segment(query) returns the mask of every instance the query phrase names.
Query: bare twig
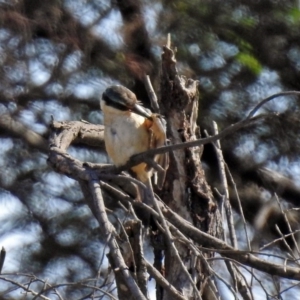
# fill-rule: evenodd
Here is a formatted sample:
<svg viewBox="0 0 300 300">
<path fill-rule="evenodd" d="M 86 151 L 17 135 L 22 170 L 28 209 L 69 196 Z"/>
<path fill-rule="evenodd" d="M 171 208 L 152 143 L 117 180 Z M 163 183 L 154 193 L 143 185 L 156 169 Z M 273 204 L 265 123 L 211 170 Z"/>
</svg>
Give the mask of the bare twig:
<svg viewBox="0 0 300 300">
<path fill-rule="evenodd" d="M 38 294 L 41 299 L 47 300 L 51 300 L 51 299 L 45 296 L 41 295 L 39 295 L 40 294 L 36 292 L 31 289 L 27 288 L 25 285 L 21 284 L 16 281 L 9 279 L 5 277 L 1 276 L 0 279 L 11 283 L 16 286 L 18 286 L 18 287 L 23 289 L 25 291 L 30 293 L 35 296 L 37 296 Z"/>
<path fill-rule="evenodd" d="M 172 299 L 181 300 L 185 300 L 186 298 L 178 291 L 177 291 L 175 287 L 174 287 L 161 275 L 159 271 L 154 268 L 147 260 L 146 263 L 147 269 L 150 275 L 155 279 L 158 284 L 168 291 L 168 292 L 172 297 Z"/>
<path fill-rule="evenodd" d="M 283 91 L 285 92 L 280 92 L 272 95 L 266 98 L 265 98 L 258 103 L 250 112 L 247 116 L 246 119 L 252 118 L 254 115 L 258 110 L 260 108 L 266 103 L 276 98 L 284 96 L 300 96 L 300 92 L 298 91 Z"/>
<path fill-rule="evenodd" d="M 146 75 L 144 79 L 144 82 L 147 93 L 151 103 L 151 107 L 152 109 L 155 113 L 159 113 L 159 109 L 158 100 L 152 85 L 151 83 L 150 76 L 148 75 Z"/>
<path fill-rule="evenodd" d="M 225 168 L 225 163 L 221 147 L 220 141 L 219 140 L 212 144 L 213 145 L 216 152 L 219 167 L 219 171 L 221 180 L 221 182 L 223 189 L 223 203 L 225 207 L 226 216 L 229 232 L 231 243 L 232 246 L 237 249 L 238 247 L 236 235 L 234 225 L 232 210 L 231 205 L 229 201 L 229 195 L 228 186 Z M 216 122 L 213 121 L 213 123 L 214 135 L 218 134 L 218 128 Z"/>
<path fill-rule="evenodd" d="M 195 296 L 196 297 L 201 300 L 202 298 L 196 286 L 196 285 L 187 269 L 186 268 L 183 261 L 182 260 L 174 243 L 171 232 L 170 231 L 166 220 L 162 213 L 162 212 L 156 199 L 153 193 L 153 189 L 151 188 L 150 193 L 151 191 L 151 196 L 155 210 L 156 210 L 159 216 L 159 220 L 162 224 L 168 245 L 172 254 L 173 254 L 179 263 L 181 267 L 183 272 L 184 272 L 191 284 L 193 288 Z M 151 180 L 149 183 L 151 187 Z"/>
<path fill-rule="evenodd" d="M 275 192 L 275 197 L 279 207 L 284 217 L 284 219 L 288 227 L 289 233 L 292 233 L 293 231 L 292 229 L 289 221 L 286 214 L 283 209 L 279 199 L 276 193 Z M 296 250 L 298 255 L 299 258 L 300 256 L 300 252 L 297 241 L 296 240 L 294 234 L 291 235 L 291 236 Z"/>
<path fill-rule="evenodd" d="M 132 277 L 125 263 L 115 237 L 116 233 L 115 229 L 108 219 L 106 213 L 102 195 L 100 185 L 97 177 L 91 170 L 90 175 L 89 186 L 92 193 L 93 199 L 93 203 L 90 203 L 90 207 L 99 223 L 103 238 L 107 241 L 111 256 L 115 264 L 119 269 L 122 274 L 122 278 L 130 291 L 136 299 L 146 299 L 135 281 Z M 119 270 L 115 270 L 116 273 Z"/>
<path fill-rule="evenodd" d="M 286 234 L 282 236 L 281 237 L 274 240 L 269 243 L 268 243 L 263 246 L 259 248 L 259 251 L 261 251 L 273 245 L 278 242 L 285 240 L 286 238 L 291 236 L 292 235 L 300 232 L 300 229 L 299 229 L 297 230 L 296 230 L 288 234 Z"/>
<path fill-rule="evenodd" d="M 169 209 L 165 206 L 164 210 L 164 214 L 170 222 L 180 230 L 183 234 L 192 239 L 200 244 L 205 245 L 205 244 L 226 256 L 226 257 L 233 258 L 242 264 L 250 266 L 256 269 L 273 275 L 275 274 L 284 278 L 288 278 L 298 280 L 300 280 L 300 272 L 299 268 L 288 266 L 285 268 L 279 264 L 271 263 L 256 257 L 248 251 L 242 251 L 236 250 L 224 242 L 196 228 L 191 224 L 185 220 Z M 228 250 L 224 251 L 221 250 Z"/>
</svg>

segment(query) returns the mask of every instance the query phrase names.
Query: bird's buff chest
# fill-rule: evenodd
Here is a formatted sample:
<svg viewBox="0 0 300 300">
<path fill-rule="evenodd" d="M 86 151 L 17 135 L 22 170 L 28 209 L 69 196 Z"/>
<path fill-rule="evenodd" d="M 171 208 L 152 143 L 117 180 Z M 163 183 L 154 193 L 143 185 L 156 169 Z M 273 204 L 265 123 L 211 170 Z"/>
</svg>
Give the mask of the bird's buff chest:
<svg viewBox="0 0 300 300">
<path fill-rule="evenodd" d="M 121 115 L 117 115 L 117 116 L 113 114 L 105 115 L 104 120 L 105 129 L 104 133 L 106 150 L 116 166 L 124 165 L 129 159 L 133 155 L 148 150 L 150 141 L 149 138 L 149 126 L 143 117 L 133 113 L 128 112 Z"/>
</svg>

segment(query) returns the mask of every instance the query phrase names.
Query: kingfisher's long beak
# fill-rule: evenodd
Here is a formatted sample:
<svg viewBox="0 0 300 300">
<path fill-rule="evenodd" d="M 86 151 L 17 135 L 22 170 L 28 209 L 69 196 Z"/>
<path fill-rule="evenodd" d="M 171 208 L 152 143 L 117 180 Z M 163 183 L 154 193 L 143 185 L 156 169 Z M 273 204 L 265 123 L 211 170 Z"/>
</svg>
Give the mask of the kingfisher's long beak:
<svg viewBox="0 0 300 300">
<path fill-rule="evenodd" d="M 153 120 L 150 114 L 151 113 L 149 113 L 141 106 L 137 104 L 135 104 L 133 108 L 130 110 L 133 112 L 150 120 Z"/>
</svg>

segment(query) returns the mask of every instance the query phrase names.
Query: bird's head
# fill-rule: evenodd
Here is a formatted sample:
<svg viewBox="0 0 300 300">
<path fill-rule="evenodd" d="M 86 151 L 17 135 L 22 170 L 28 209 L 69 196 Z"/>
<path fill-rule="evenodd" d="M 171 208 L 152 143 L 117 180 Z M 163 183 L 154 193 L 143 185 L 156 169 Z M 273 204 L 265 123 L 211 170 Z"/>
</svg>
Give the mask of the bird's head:
<svg viewBox="0 0 300 300">
<path fill-rule="evenodd" d="M 104 113 L 107 107 L 111 110 L 122 111 L 131 111 L 144 117 L 151 120 L 152 118 L 150 113 L 144 108 L 139 104 L 135 94 L 131 91 L 125 87 L 120 85 L 115 85 L 107 88 L 103 93 L 102 98 L 100 102 L 101 108 Z"/>
</svg>

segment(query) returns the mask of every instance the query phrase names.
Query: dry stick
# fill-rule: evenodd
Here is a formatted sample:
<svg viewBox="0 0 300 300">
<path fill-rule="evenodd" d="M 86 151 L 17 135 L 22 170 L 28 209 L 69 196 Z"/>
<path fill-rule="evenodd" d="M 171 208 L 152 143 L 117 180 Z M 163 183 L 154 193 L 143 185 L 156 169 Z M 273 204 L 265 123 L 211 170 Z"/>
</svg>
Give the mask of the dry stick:
<svg viewBox="0 0 300 300">
<path fill-rule="evenodd" d="M 144 82 L 147 93 L 151 103 L 151 107 L 155 113 L 159 113 L 159 109 L 158 100 L 152 85 L 151 82 L 149 75 L 146 75 L 144 79 Z"/>
<path fill-rule="evenodd" d="M 283 242 L 285 246 L 289 251 L 291 253 L 289 253 L 291 256 L 292 257 L 296 260 L 296 256 L 295 258 L 293 251 L 287 242 L 286 239 L 283 239 Z M 281 237 L 283 237 L 284 236 L 280 229 L 278 225 L 276 223 L 275 228 L 276 230 Z"/>
<path fill-rule="evenodd" d="M 251 244 L 249 238 L 247 229 L 247 225 L 245 217 L 243 211 L 243 209 L 236 184 L 228 167 L 226 163 L 225 165 L 226 171 L 232 185 L 233 185 L 237 200 L 240 213 L 243 223 L 243 225 L 247 242 L 248 248 L 251 252 Z M 250 289 L 249 289 L 251 293 L 252 295 L 252 290 Z M 241 275 L 242 275 L 242 273 L 238 273 Z M 250 273 L 253 274 L 253 272 Z M 251 281 L 252 283 L 252 278 Z"/>
<path fill-rule="evenodd" d="M 205 234 L 200 231 L 196 233 L 196 232 L 193 233 L 194 228 L 184 221 L 184 223 L 182 219 L 184 226 L 180 225 L 181 227 L 181 231 L 190 236 L 196 239 L 201 243 L 207 244 L 209 247 L 213 247 L 215 252 L 224 249 L 230 250 L 231 253 L 237 257 L 236 259 L 241 262 L 265 272 L 274 274 L 277 273 L 281 276 L 285 278 L 290 278 L 300 280 L 300 273 L 298 269 L 291 267 L 287 267 L 282 273 L 281 266 L 275 264 L 271 264 L 263 260 L 255 258 L 252 254 L 248 255 L 244 254 L 240 251 L 236 251 L 232 252 L 233 249 L 228 245 L 222 243 L 222 241 L 211 236 Z M 88 176 L 85 169 L 80 161 L 73 158 L 69 155 L 63 151 L 58 148 L 53 146 L 51 149 L 49 160 L 53 163 L 57 163 L 54 167 L 59 170 L 59 172 L 65 173 L 64 169 L 60 169 L 64 161 L 69 160 L 74 161 L 74 165 L 72 165 L 71 170 L 70 176 L 75 179 L 87 180 Z M 152 209 L 146 205 L 142 203 L 135 203 L 135 205 L 143 207 L 144 209 L 148 209 L 151 213 L 153 215 L 158 217 L 158 214 Z M 131 197 L 127 195 L 123 194 L 111 187 L 108 187 L 118 193 L 118 196 L 122 195 L 124 201 L 132 201 Z M 178 217 L 174 219 L 173 215 L 169 217 L 171 217 L 176 224 L 178 224 Z M 168 208 L 165 214 L 170 214 L 170 210 Z M 105 185 L 105 183 L 103 182 L 100 184 Z M 58 165 L 57 162 L 57 161 L 61 162 Z M 212 138 L 208 141 L 211 142 Z"/>
<path fill-rule="evenodd" d="M 105 250 L 107 246 L 107 242 L 106 240 L 103 248 L 102 253 L 102 254 L 99 265 L 97 273 L 97 275 L 95 283 L 95 288 L 96 286 L 98 278 L 99 279 L 102 267 L 103 262 L 104 260 L 105 254 Z M 92 296 L 92 299 L 94 299 L 94 295 L 95 291 L 94 289 Z"/>
<path fill-rule="evenodd" d="M 115 229 L 108 219 L 106 212 L 99 181 L 97 177 L 94 172 L 90 171 L 90 176 L 89 185 L 93 200 L 93 209 L 97 220 L 100 226 L 104 239 L 107 240 L 108 248 L 109 246 L 111 256 L 115 263 L 115 265 L 119 267 L 119 270 L 115 270 L 115 272 L 122 272 L 122 277 L 132 294 L 135 299 L 146 299 L 146 298 L 141 291 L 132 277 L 125 263 L 115 237 L 116 231 Z"/>
<path fill-rule="evenodd" d="M 266 103 L 278 97 L 285 96 L 295 95 L 299 96 L 300 94 L 300 92 L 298 91 L 283 91 L 285 92 L 280 92 L 272 95 L 266 98 L 265 98 L 256 105 L 250 112 L 246 118 L 247 119 L 251 118 L 258 110 L 261 107 Z"/>
<path fill-rule="evenodd" d="M 287 288 L 281 291 L 279 294 L 282 294 L 288 291 L 289 290 L 294 288 L 295 287 L 299 286 L 300 284 L 300 283 L 296 283 L 298 284 L 294 284 Z M 273 297 L 274 299 L 276 298 L 274 297 Z"/>
<path fill-rule="evenodd" d="M 243 264 L 247 265 L 268 274 L 275 274 L 284 278 L 300 280 L 300 269 L 295 267 L 285 266 L 287 267 L 282 268 L 282 265 L 277 264 L 268 262 L 253 255 L 254 254 L 265 255 L 269 255 L 271 254 L 257 253 L 246 251 L 236 250 L 227 244 L 223 241 L 204 232 L 196 228 L 190 223 L 185 220 L 179 216 L 170 209 L 163 203 L 161 203 L 165 214 L 168 219 L 168 223 L 171 229 L 182 232 L 186 236 L 199 243 L 200 244 L 206 244 L 207 248 L 201 247 L 201 249 L 209 251 L 213 251 L 224 254 L 223 259 L 232 257 L 242 265 Z M 157 212 L 148 206 L 143 203 L 139 202 L 134 204 L 147 210 L 156 218 L 160 218 Z M 277 257 L 279 256 L 273 255 L 271 255 Z"/>
<path fill-rule="evenodd" d="M 266 244 L 260 248 L 259 247 L 259 251 L 261 251 L 270 246 L 274 245 L 276 243 L 284 240 L 288 237 L 292 235 L 300 232 L 300 229 L 296 230 L 288 234 L 286 234 L 281 237 L 274 240 L 267 244 Z"/>
<path fill-rule="evenodd" d="M 119 172 L 127 169 L 143 161 L 147 157 L 152 157 L 157 154 L 162 154 L 171 151 L 181 150 L 185 148 L 198 146 L 203 145 L 217 141 L 219 139 L 226 137 L 226 136 L 235 132 L 240 129 L 250 125 L 252 123 L 265 117 L 271 115 L 260 115 L 260 116 L 249 118 L 247 118 L 227 127 L 217 135 L 192 141 L 175 144 L 152 149 L 146 151 L 131 157 L 128 163 L 121 167 L 116 168 Z"/>
<path fill-rule="evenodd" d="M 275 276 L 272 276 L 271 281 L 272 279 L 273 286 L 276 292 L 276 295 L 279 295 L 280 291 L 279 283 L 280 284 L 278 281 L 279 281 L 279 278 Z M 280 298 L 277 297 L 273 297 L 281 300 L 283 300 L 280 296 Z"/>
<path fill-rule="evenodd" d="M 221 203 L 225 205 L 226 216 L 229 232 L 231 243 L 231 244 L 234 248 L 238 249 L 237 239 L 234 226 L 233 216 L 231 206 L 229 201 L 229 197 L 228 184 L 226 176 L 225 165 L 223 154 L 221 148 L 220 140 L 217 140 L 213 145 L 216 153 L 219 167 L 219 171 L 222 185 L 224 198 L 223 199 L 223 203 Z M 213 131 L 214 135 L 218 134 L 218 129 L 217 125 L 215 121 L 213 121 Z M 224 240 L 227 240 L 226 239 L 224 235 Z M 206 135 L 208 136 L 207 132 Z"/>
<path fill-rule="evenodd" d="M 286 223 L 291 234 L 293 231 L 291 227 L 290 223 L 286 215 L 286 214 L 283 209 L 279 199 L 276 193 L 275 192 L 275 197 L 279 206 L 280 209 L 284 217 Z M 297 251 L 298 257 L 300 256 L 300 253 L 299 249 L 298 244 L 295 239 L 295 236 L 292 234 L 291 236 L 294 243 L 295 247 Z"/>
<path fill-rule="evenodd" d="M 207 259 L 210 260 L 227 260 L 233 263 L 237 264 L 241 267 L 243 268 L 253 276 L 264 291 L 266 293 L 267 299 L 269 295 L 269 294 L 265 288 L 262 283 L 254 273 L 246 268 L 243 264 L 231 258 L 225 257 L 214 257 L 212 258 Z"/>
<path fill-rule="evenodd" d="M 36 292 L 26 287 L 26 286 L 19 283 L 15 281 L 1 276 L 0 279 L 11 283 L 21 288 L 25 291 L 31 293 L 31 294 L 36 296 L 36 294 L 37 296 L 38 294 L 41 299 L 47 300 L 51 300 L 51 299 L 45 296 L 41 295 L 39 295 L 40 294 Z"/>
<path fill-rule="evenodd" d="M 71 283 L 63 283 L 59 284 L 49 287 L 43 291 L 41 292 L 47 292 L 53 289 L 66 286 L 84 287 L 86 287 L 90 288 L 94 290 L 97 290 L 101 292 L 105 295 L 109 297 L 113 300 L 118 300 L 118 299 L 114 297 L 111 293 L 107 292 L 104 290 L 100 288 L 96 287 L 92 285 L 85 284 L 84 282 L 73 282 Z M 41 293 L 37 294 L 32 300 L 35 300 L 39 298 L 37 297 L 43 297 Z M 47 299 L 49 299 L 48 297 Z"/>
<path fill-rule="evenodd" d="M 247 229 L 247 225 L 243 210 L 243 209 L 236 184 L 230 171 L 226 163 L 225 165 L 226 171 L 228 176 L 229 176 L 230 181 L 234 188 L 234 189 L 237 199 L 239 210 L 243 223 L 243 225 L 247 242 L 248 249 L 251 251 L 251 244 L 249 238 Z"/>
<path fill-rule="evenodd" d="M 179 241 L 183 243 L 194 252 L 194 254 L 200 258 L 209 272 L 211 274 L 215 276 L 225 284 L 235 297 L 235 292 L 234 290 L 229 283 L 228 283 L 213 270 L 208 263 L 206 258 L 203 255 L 197 248 L 192 241 L 191 241 L 177 229 L 174 225 L 170 224 L 169 224 L 173 231 L 178 235 L 179 235 Z M 211 252 L 215 251 L 215 249 L 212 249 Z"/>
<path fill-rule="evenodd" d="M 142 188 L 146 188 L 145 184 L 141 182 L 141 181 L 129 176 L 124 175 L 106 174 L 101 174 L 98 176 L 100 180 L 117 179 L 123 179 L 129 181 Z"/>
<path fill-rule="evenodd" d="M 225 204 L 226 217 L 232 246 L 236 249 L 238 249 L 237 239 L 235 230 L 234 225 L 232 210 L 229 198 L 228 184 L 226 174 L 226 165 L 221 148 L 220 140 L 219 140 L 212 144 L 216 152 L 221 180 L 224 195 L 222 198 L 224 199 L 222 204 Z M 225 261 L 226 265 L 235 285 L 235 289 L 239 291 L 243 296 L 244 299 L 252 299 L 251 295 L 250 290 L 247 286 L 247 283 L 241 275 L 240 270 L 234 265 L 231 262 Z M 213 131 L 214 135 L 218 134 L 218 130 L 217 123 L 213 120 Z M 248 249 L 250 250 L 250 243 L 248 237 L 247 230 L 246 235 L 248 243 Z M 244 288 L 246 285 L 246 290 Z"/>
<path fill-rule="evenodd" d="M 150 157 L 157 154 L 161 154 L 170 151 L 180 150 L 189 147 L 194 147 L 214 142 L 231 134 L 242 128 L 248 126 L 252 123 L 267 116 L 270 116 L 270 114 L 253 117 L 258 110 L 262 106 L 269 101 L 281 96 L 295 95 L 299 96 L 300 92 L 296 91 L 287 91 L 285 92 L 281 92 L 270 96 L 264 99 L 256 105 L 244 119 L 227 127 L 217 135 L 210 137 L 188 142 L 172 145 L 170 145 L 149 150 L 134 156 L 130 159 L 129 163 L 125 165 L 126 169 L 133 166 L 133 165 L 141 162 L 144 157 Z M 123 169 L 123 167 L 119 169 Z"/>
<path fill-rule="evenodd" d="M 221 252 L 222 250 L 227 250 L 226 252 L 222 252 L 227 257 L 234 257 L 238 261 L 243 264 L 250 266 L 261 271 L 265 272 L 269 274 L 275 274 L 282 277 L 292 279 L 300 280 L 300 269 L 295 267 L 288 266 L 283 270 L 282 266 L 278 264 L 274 263 L 270 263 L 264 260 L 260 259 L 256 257 L 252 254 L 247 251 L 243 251 L 237 250 L 228 245 L 223 241 L 204 232 L 196 228 L 190 223 L 169 209 L 165 206 L 165 210 L 164 214 L 172 224 L 178 228 L 183 234 L 197 242 L 201 244 L 205 244 L 212 248 L 217 252 Z"/>
<path fill-rule="evenodd" d="M 132 257 L 134 272 L 134 276 L 136 277 L 137 268 L 136 265 L 134 254 L 131 244 L 129 240 L 128 234 L 127 234 L 125 229 L 122 223 L 119 218 L 117 218 L 118 222 L 125 237 L 127 244 L 128 242 L 131 257 Z"/>
<path fill-rule="evenodd" d="M 165 219 L 155 198 L 152 187 L 151 182 L 149 180 L 149 184 L 151 188 L 151 191 L 150 191 L 153 204 L 155 209 L 158 213 L 159 215 L 159 219 L 162 223 L 163 228 L 165 232 L 165 234 L 167 238 L 167 244 L 168 242 L 170 248 L 174 254 L 180 264 L 182 268 L 184 273 L 185 273 L 193 287 L 195 295 L 200 299 L 202 299 L 202 298 L 191 276 L 185 267 L 183 262 L 174 243 L 172 236 Z M 146 76 L 144 81 L 147 92 L 151 102 L 151 106 L 155 113 L 159 113 L 159 107 L 156 94 L 155 93 L 151 83 L 150 78 L 149 76 Z M 167 46 L 171 47 L 170 46 L 171 42 L 171 37 L 169 32 L 167 39 Z"/>
<path fill-rule="evenodd" d="M 155 210 L 157 211 L 159 215 L 159 219 L 162 223 L 165 235 L 166 235 L 169 246 L 180 264 L 182 268 L 184 273 L 185 273 L 192 285 L 195 293 L 195 295 L 197 295 L 199 299 L 202 299 L 200 294 L 191 276 L 188 271 L 187 271 L 175 245 L 173 240 L 172 235 L 167 224 L 158 204 L 155 198 L 151 184 L 151 180 L 150 182 L 151 190 L 151 195 L 152 201 L 154 205 Z M 151 106 L 154 111 L 154 112 L 158 113 L 159 111 L 159 106 L 157 100 L 157 98 L 151 83 L 150 78 L 149 76 L 145 76 L 144 81 L 147 92 L 151 102 Z M 167 43 L 170 47 L 171 41 L 171 37 L 169 33 L 168 35 L 168 39 Z"/>
<path fill-rule="evenodd" d="M 167 291 L 169 292 L 169 293 L 172 297 L 172 299 L 179 300 L 186 300 L 186 298 L 172 285 L 165 279 L 159 271 L 155 268 L 146 260 L 145 259 L 146 266 L 149 273 L 154 279 L 155 277 L 156 282 Z"/>
<path fill-rule="evenodd" d="M 182 260 L 175 245 L 173 240 L 172 235 L 167 224 L 166 220 L 163 215 L 158 203 L 155 198 L 150 180 L 149 179 L 149 184 L 151 188 L 150 191 L 150 196 L 151 196 L 154 207 L 157 212 L 159 216 L 159 220 L 162 224 L 162 226 L 165 231 L 165 235 L 167 239 L 167 242 L 169 246 L 179 263 L 183 271 L 186 275 L 192 286 L 194 291 L 194 294 L 201 300 L 202 298 L 190 274 L 186 268 L 183 261 Z"/>
<path fill-rule="evenodd" d="M 166 47 L 171 48 L 171 34 L 169 33 L 168 32 L 167 37 Z"/>
<path fill-rule="evenodd" d="M 223 153 L 222 154 L 220 139 L 213 144 L 217 157 L 218 162 L 221 181 L 223 188 L 223 192 L 222 203 L 225 207 L 226 216 L 229 233 L 230 238 L 232 246 L 236 249 L 238 249 L 236 234 L 235 230 L 234 225 L 232 210 L 229 200 L 229 195 L 227 179 L 225 166 L 226 164 L 224 160 Z M 252 299 L 249 289 L 239 288 L 247 286 L 247 282 L 244 282 L 240 272 L 231 262 L 225 261 L 225 263 L 232 278 L 236 289 L 238 291 L 242 294 L 244 299 Z M 213 120 L 213 131 L 214 135 L 218 134 L 218 128 L 217 123 Z M 246 231 L 247 240 L 249 240 L 248 236 Z M 208 136 L 207 131 L 205 136 Z M 224 240 L 226 240 L 225 237 L 224 235 Z"/>
</svg>

